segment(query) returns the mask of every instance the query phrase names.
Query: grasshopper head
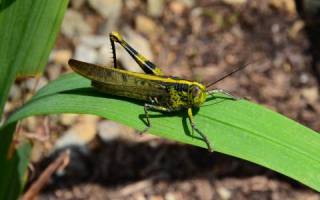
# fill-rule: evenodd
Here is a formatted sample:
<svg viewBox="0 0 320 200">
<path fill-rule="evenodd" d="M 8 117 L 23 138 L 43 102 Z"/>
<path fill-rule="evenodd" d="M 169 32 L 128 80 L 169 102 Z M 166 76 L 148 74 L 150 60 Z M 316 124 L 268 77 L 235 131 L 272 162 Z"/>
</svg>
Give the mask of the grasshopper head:
<svg viewBox="0 0 320 200">
<path fill-rule="evenodd" d="M 199 83 L 195 82 L 190 86 L 189 95 L 189 96 L 192 101 L 192 106 L 198 107 L 205 102 L 207 96 L 206 91 L 206 87 L 203 85 Z"/>
</svg>

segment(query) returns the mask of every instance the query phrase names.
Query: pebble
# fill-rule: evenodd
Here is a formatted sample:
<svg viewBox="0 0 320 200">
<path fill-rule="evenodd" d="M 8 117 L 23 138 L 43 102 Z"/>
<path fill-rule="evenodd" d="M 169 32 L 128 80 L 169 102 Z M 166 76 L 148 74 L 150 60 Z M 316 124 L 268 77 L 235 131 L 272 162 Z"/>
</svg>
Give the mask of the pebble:
<svg viewBox="0 0 320 200">
<path fill-rule="evenodd" d="M 76 50 L 76 57 L 78 57 L 82 59 L 82 60 L 86 59 L 88 61 L 102 65 L 107 65 L 112 63 L 112 53 L 111 46 L 108 33 L 104 35 L 97 35 L 99 36 L 92 35 L 88 35 L 81 37 L 79 41 L 81 45 L 78 46 Z M 85 56 L 85 59 L 80 57 Z"/>
<path fill-rule="evenodd" d="M 194 6 L 195 2 L 194 0 L 178 0 L 179 2 L 185 5 L 185 6 L 190 8 Z"/>
<path fill-rule="evenodd" d="M 67 65 L 68 61 L 72 55 L 72 52 L 68 49 L 62 49 L 58 50 L 53 50 L 50 55 L 50 60 L 52 60 L 55 64 L 66 65 Z"/>
<path fill-rule="evenodd" d="M 34 132 L 32 131 L 37 131 L 35 130 L 39 127 L 38 120 L 35 118 L 37 117 L 29 117 L 23 120 L 23 124 L 26 124 L 26 126 L 28 130 L 29 131 Z"/>
<path fill-rule="evenodd" d="M 33 91 L 34 89 L 34 87 L 36 87 L 35 89 L 36 91 L 45 86 L 48 82 L 46 78 L 42 76 L 43 77 L 38 78 L 40 79 L 38 80 L 35 78 L 28 79 L 25 83 L 26 87 L 29 91 Z"/>
<path fill-rule="evenodd" d="M 246 3 L 248 1 L 246 0 L 223 0 L 224 3 L 232 5 L 241 5 Z"/>
<path fill-rule="evenodd" d="M 185 10 L 186 6 L 186 4 L 185 6 L 182 2 L 176 1 L 171 1 L 169 5 L 170 10 L 177 15 L 182 15 Z"/>
<path fill-rule="evenodd" d="M 48 75 L 49 80 L 54 80 L 60 76 L 61 72 L 61 66 L 56 64 L 49 64 L 46 69 L 46 71 Z"/>
<path fill-rule="evenodd" d="M 226 200 L 230 199 L 232 195 L 231 194 L 230 190 L 227 190 L 229 189 L 223 187 L 219 187 L 217 190 L 217 192 L 221 198 L 221 199 Z"/>
<path fill-rule="evenodd" d="M 82 35 L 89 34 L 91 31 L 92 33 L 91 27 L 86 23 L 84 19 L 80 13 L 74 10 L 70 9 L 68 9 L 65 14 L 61 28 L 61 32 L 66 36 L 70 38 L 76 37 Z"/>
<path fill-rule="evenodd" d="M 144 33 L 148 35 L 150 35 L 156 33 L 157 26 L 152 19 L 143 15 L 138 15 L 135 20 L 136 28 L 139 32 Z"/>
<path fill-rule="evenodd" d="M 312 87 L 310 88 L 306 88 L 302 90 L 302 96 L 306 99 L 308 103 L 312 104 L 316 104 L 319 96 L 318 88 L 316 87 Z"/>
<path fill-rule="evenodd" d="M 118 29 L 115 24 L 112 23 L 107 20 L 104 21 L 99 25 L 97 30 L 97 34 L 102 35 L 107 34 L 113 31 L 117 31 Z"/>
<path fill-rule="evenodd" d="M 305 84 L 310 80 L 308 79 L 310 79 L 308 74 L 306 73 L 301 73 L 301 76 L 300 74 L 299 79 L 300 83 Z"/>
<path fill-rule="evenodd" d="M 118 138 L 123 130 L 123 126 L 118 123 L 117 123 L 113 121 L 108 121 L 104 120 L 98 123 L 98 134 L 101 138 L 103 141 L 108 142 L 117 138 Z"/>
<path fill-rule="evenodd" d="M 69 146 L 85 146 L 86 142 L 79 137 L 78 134 L 80 134 L 73 129 L 69 129 L 71 130 L 66 131 L 63 136 L 58 139 L 55 144 L 54 150 L 66 148 Z"/>
<path fill-rule="evenodd" d="M 171 1 L 169 5 L 170 10 L 176 14 L 178 15 L 182 15 L 186 8 L 190 8 L 194 6 L 195 3 L 194 0 L 178 0 L 174 1 Z"/>
<path fill-rule="evenodd" d="M 108 42 L 109 40 L 108 44 L 105 45 L 98 50 L 97 61 L 96 60 L 97 64 L 98 64 L 106 66 L 113 66 L 113 60 L 111 46 L 109 39 Z"/>
<path fill-rule="evenodd" d="M 296 15 L 296 11 L 295 2 L 294 0 L 273 0 L 269 1 L 269 4 L 281 10 L 284 10 L 291 14 Z"/>
<path fill-rule="evenodd" d="M 199 198 L 200 199 L 212 199 L 213 195 L 214 195 L 213 192 L 212 187 L 209 182 L 210 181 L 200 179 L 194 182 L 195 184 L 196 191 L 195 191 L 197 195 Z"/>
<path fill-rule="evenodd" d="M 160 17 L 162 15 L 164 7 L 164 2 L 165 4 L 164 0 L 148 0 L 147 5 L 148 14 L 153 17 Z"/>
<path fill-rule="evenodd" d="M 162 196 L 158 195 L 154 195 L 149 198 L 151 200 L 164 200 L 164 198 Z"/>
<path fill-rule="evenodd" d="M 86 0 L 71 0 L 71 3 L 70 1 L 72 8 L 77 9 L 78 9 L 82 6 L 84 5 L 85 1 Z"/>
<path fill-rule="evenodd" d="M 65 132 L 63 136 L 58 139 L 56 143 L 54 148 L 55 150 L 68 147 L 69 146 L 84 146 L 94 138 L 96 134 L 97 129 L 96 128 L 96 122 L 97 122 L 99 118 L 95 116 L 89 115 L 82 115 L 78 117 L 78 121 L 75 125 Z"/>
<path fill-rule="evenodd" d="M 137 33 L 133 30 L 127 27 L 128 28 L 124 28 L 123 35 L 124 39 L 135 49 L 141 54 L 151 61 L 153 60 L 153 56 L 152 54 L 151 47 L 148 40 L 143 37 Z M 142 72 L 142 70 L 126 51 L 122 48 L 117 48 L 117 56 L 122 63 L 125 69 L 129 70 L 130 71 Z"/>
<path fill-rule="evenodd" d="M 21 99 L 21 88 L 15 84 L 14 83 L 10 89 L 9 96 L 9 97 L 11 100 L 16 101 Z"/>
<path fill-rule="evenodd" d="M 106 45 L 110 45 L 109 35 L 107 34 L 105 35 L 86 35 L 81 37 L 80 39 L 80 43 L 83 45 L 85 45 L 92 48 L 98 48 L 102 47 Z M 111 49 L 111 46 L 110 47 Z"/>
<path fill-rule="evenodd" d="M 76 120 L 78 115 L 76 114 L 61 114 L 59 120 L 60 118 L 60 123 L 63 125 L 68 126 L 73 124 Z"/>
<path fill-rule="evenodd" d="M 96 10 L 99 14 L 108 19 L 111 18 L 117 18 L 119 17 L 122 6 L 122 1 L 120 0 L 88 0 L 89 3 L 92 8 Z"/>
<path fill-rule="evenodd" d="M 176 200 L 176 198 L 174 194 L 175 193 L 170 192 L 168 193 L 166 193 L 165 196 L 165 200 Z"/>
<path fill-rule="evenodd" d="M 124 0 L 125 6 L 130 12 L 132 12 L 137 9 L 138 9 L 140 2 L 135 0 L 126 0 L 125 2 Z"/>
<path fill-rule="evenodd" d="M 5 103 L 4 109 L 4 113 L 8 113 L 12 111 L 16 108 L 14 104 L 8 101 Z M 3 123 L 5 122 L 5 117 L 1 117 L 3 118 L 0 120 L 0 126 L 4 124 Z"/>
<path fill-rule="evenodd" d="M 98 54 L 95 48 L 82 44 L 79 44 L 76 48 L 74 58 L 78 60 L 85 61 L 83 62 L 95 63 L 97 59 L 98 55 Z"/>
<path fill-rule="evenodd" d="M 289 28 L 288 33 L 289 36 L 293 39 L 297 39 L 297 37 L 299 34 L 303 29 L 305 25 L 303 21 L 301 20 L 296 20 L 293 25 Z"/>
</svg>

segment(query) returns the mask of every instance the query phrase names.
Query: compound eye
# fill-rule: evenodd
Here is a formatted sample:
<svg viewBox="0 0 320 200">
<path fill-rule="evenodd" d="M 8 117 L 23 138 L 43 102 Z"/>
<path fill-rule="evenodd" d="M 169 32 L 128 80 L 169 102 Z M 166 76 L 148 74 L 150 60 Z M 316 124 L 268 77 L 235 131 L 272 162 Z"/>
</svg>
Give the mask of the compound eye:
<svg viewBox="0 0 320 200">
<path fill-rule="evenodd" d="M 192 95 L 195 97 L 199 95 L 200 91 L 201 90 L 197 87 L 193 87 L 192 91 Z"/>
</svg>

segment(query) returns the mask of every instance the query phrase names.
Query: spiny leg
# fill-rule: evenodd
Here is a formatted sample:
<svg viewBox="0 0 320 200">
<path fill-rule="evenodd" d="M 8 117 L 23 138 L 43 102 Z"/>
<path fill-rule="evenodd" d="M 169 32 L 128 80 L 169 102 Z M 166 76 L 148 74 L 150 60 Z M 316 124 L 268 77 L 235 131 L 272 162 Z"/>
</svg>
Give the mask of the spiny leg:
<svg viewBox="0 0 320 200">
<path fill-rule="evenodd" d="M 234 100 L 239 100 L 242 98 L 232 95 L 229 91 L 221 89 L 214 89 L 209 91 L 208 90 L 207 94 L 211 95 L 215 93 L 221 93 L 233 99 Z"/>
<path fill-rule="evenodd" d="M 110 33 L 109 37 L 112 49 L 112 55 L 113 53 L 112 57 L 113 57 L 114 68 L 118 68 L 116 57 L 116 52 L 114 40 L 112 38 Z"/>
<path fill-rule="evenodd" d="M 150 110 L 150 109 L 159 111 L 170 112 L 170 109 L 166 108 L 167 107 L 153 105 L 149 104 L 144 104 L 144 110 L 147 122 L 147 126 L 144 130 L 139 133 L 141 134 L 146 132 L 151 128 L 151 124 L 148 111 Z"/>
<path fill-rule="evenodd" d="M 126 42 L 118 32 L 113 32 L 109 34 L 110 38 L 113 53 L 114 63 L 116 66 L 116 60 L 115 45 L 114 43 L 116 42 L 120 44 L 131 56 L 138 64 L 146 74 L 160 75 L 164 75 L 161 69 L 159 68 L 154 64 L 143 56 L 143 55 L 140 54 Z"/>
<path fill-rule="evenodd" d="M 202 133 L 196 126 L 194 122 L 194 120 L 192 112 L 192 108 L 188 108 L 188 115 L 192 128 L 192 130 L 194 130 L 200 135 L 202 139 L 206 144 L 209 151 L 212 152 L 213 150 L 209 141 L 205 135 L 205 134 Z"/>
</svg>

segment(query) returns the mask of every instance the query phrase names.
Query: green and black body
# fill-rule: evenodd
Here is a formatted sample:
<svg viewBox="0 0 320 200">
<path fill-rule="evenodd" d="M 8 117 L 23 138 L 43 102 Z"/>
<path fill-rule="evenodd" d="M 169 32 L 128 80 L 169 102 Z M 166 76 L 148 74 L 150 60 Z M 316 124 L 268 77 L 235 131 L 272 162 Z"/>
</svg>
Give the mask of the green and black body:
<svg viewBox="0 0 320 200">
<path fill-rule="evenodd" d="M 161 70 L 131 47 L 117 32 L 111 32 L 110 37 L 114 62 L 114 68 L 109 68 L 97 65 L 87 63 L 72 59 L 69 60 L 69 64 L 74 71 L 87 78 L 92 81 L 92 86 L 102 92 L 109 94 L 141 100 L 145 102 L 144 109 L 147 121 L 147 127 L 143 132 L 147 131 L 151 126 L 148 111 L 151 109 L 165 112 L 169 112 L 181 110 L 187 110 L 189 119 L 193 129 L 200 135 L 210 151 L 212 150 L 211 145 L 206 137 L 195 125 L 192 112 L 193 108 L 198 107 L 205 102 L 208 94 L 215 92 L 222 92 L 227 93 L 222 90 L 213 90 L 209 92 L 206 91 L 206 86 L 198 82 L 173 77 L 165 76 Z M 124 70 L 117 68 L 115 46 L 115 42 L 117 42 L 124 47 L 127 51 L 139 65 L 146 74 Z"/>
</svg>

